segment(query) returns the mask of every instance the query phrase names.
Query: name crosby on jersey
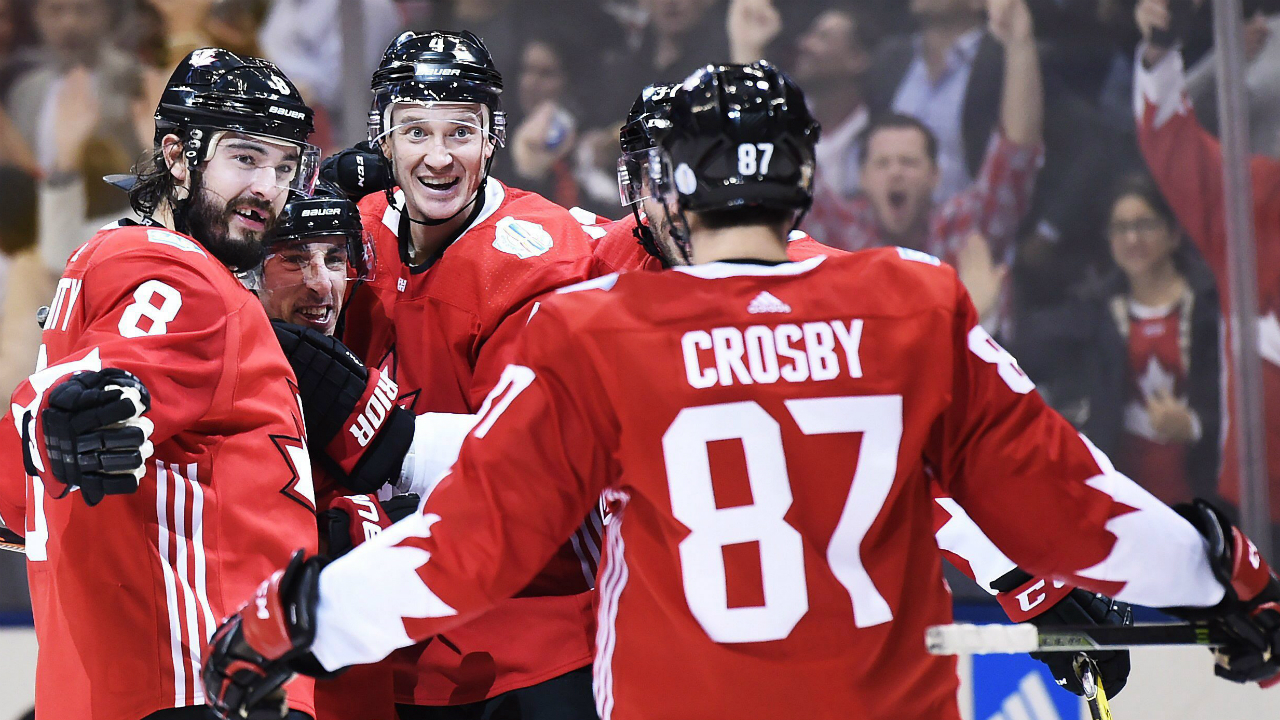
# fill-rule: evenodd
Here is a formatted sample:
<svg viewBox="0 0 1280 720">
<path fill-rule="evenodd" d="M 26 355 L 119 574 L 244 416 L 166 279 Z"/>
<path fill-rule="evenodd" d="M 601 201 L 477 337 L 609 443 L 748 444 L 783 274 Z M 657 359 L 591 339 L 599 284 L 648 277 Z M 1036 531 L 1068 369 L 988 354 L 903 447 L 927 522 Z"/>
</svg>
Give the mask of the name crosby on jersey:
<svg viewBox="0 0 1280 720">
<path fill-rule="evenodd" d="M 863 327 L 862 319 L 842 320 L 836 319 L 824 322 L 784 323 L 773 325 L 753 325 L 745 328 L 727 327 L 689 331 L 682 336 L 681 345 L 686 377 L 692 388 L 703 389 L 721 385 L 786 382 L 823 381 L 836 378 L 844 371 L 852 378 L 862 377 L 859 349 Z"/>
</svg>

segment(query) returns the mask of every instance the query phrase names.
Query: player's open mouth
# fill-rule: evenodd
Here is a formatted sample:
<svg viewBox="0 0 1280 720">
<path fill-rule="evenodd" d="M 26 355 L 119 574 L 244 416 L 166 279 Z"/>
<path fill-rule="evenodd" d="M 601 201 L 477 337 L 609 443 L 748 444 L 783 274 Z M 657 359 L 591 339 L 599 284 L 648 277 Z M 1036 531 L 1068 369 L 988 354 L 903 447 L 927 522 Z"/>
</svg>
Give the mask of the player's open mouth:
<svg viewBox="0 0 1280 720">
<path fill-rule="evenodd" d="M 895 210 L 900 210 L 906 205 L 908 198 L 906 191 L 890 191 L 888 198 L 887 198 L 891 208 Z"/>
<path fill-rule="evenodd" d="M 259 230 L 265 229 L 266 223 L 266 214 L 262 211 L 249 208 L 240 208 L 233 211 L 235 216 L 245 225 L 252 229 Z"/>
<path fill-rule="evenodd" d="M 326 306 L 303 307 L 299 308 L 294 312 L 307 322 L 314 325 L 321 326 L 327 325 L 333 319 L 333 310 L 332 306 L 324 305 Z"/>
<path fill-rule="evenodd" d="M 420 184 L 429 191 L 439 193 L 447 193 L 452 191 L 460 182 L 460 178 L 455 177 L 447 180 L 434 180 L 426 178 L 418 178 Z"/>
</svg>

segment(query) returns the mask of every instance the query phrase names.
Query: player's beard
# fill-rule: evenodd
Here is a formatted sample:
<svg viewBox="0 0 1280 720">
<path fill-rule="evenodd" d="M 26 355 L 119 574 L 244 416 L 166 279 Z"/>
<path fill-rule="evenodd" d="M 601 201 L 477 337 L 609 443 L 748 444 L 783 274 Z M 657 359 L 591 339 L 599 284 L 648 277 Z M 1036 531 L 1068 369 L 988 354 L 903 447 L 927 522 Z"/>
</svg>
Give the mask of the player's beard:
<svg viewBox="0 0 1280 720">
<path fill-rule="evenodd" d="M 277 220 L 275 210 L 269 202 L 251 197 L 240 197 L 219 205 L 219 198 L 206 191 L 197 176 L 192 195 L 193 199 L 186 211 L 187 232 L 205 247 L 220 261 L 230 269 L 238 272 L 250 270 L 260 265 L 264 257 L 265 249 L 262 239 L 272 231 Z M 237 209 L 253 209 L 262 212 L 266 226 L 262 232 L 245 231 L 240 239 L 231 237 L 229 225 Z"/>
</svg>

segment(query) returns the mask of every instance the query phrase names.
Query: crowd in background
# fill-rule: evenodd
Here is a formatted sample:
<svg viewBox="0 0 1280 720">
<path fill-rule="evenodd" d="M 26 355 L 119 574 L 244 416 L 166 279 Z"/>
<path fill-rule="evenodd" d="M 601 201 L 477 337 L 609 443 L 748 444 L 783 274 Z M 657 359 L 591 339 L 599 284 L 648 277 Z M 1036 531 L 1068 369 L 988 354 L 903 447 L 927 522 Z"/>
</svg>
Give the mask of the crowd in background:
<svg viewBox="0 0 1280 720">
<path fill-rule="evenodd" d="M 821 241 L 845 249 L 896 243 L 933 253 L 956 266 L 990 330 L 1016 354 L 1048 400 L 1141 483 L 1168 502 L 1216 494 L 1227 406 L 1219 382 L 1224 369 L 1218 288 L 1147 171 L 1136 137 L 1133 95 L 1135 51 L 1140 40 L 1132 0 L 364 0 L 362 56 L 344 52 L 340 0 L 0 0 L 0 389 L 6 396 L 33 367 L 40 336 L 35 311 L 49 299 L 68 255 L 101 225 L 130 213 L 125 195 L 99 178 L 127 171 L 153 141 L 152 111 L 171 66 L 192 48 L 214 45 L 276 61 L 320 112 L 315 143 L 330 153 L 356 140 L 339 131 L 352 107 L 341 84 L 344 63 L 361 62 L 366 78 L 389 40 L 405 29 L 470 29 L 485 40 L 506 80 L 508 147 L 495 162 L 494 175 L 505 182 L 614 219 L 624 214 L 617 192 L 618 129 L 639 89 L 650 83 L 677 81 L 705 63 L 770 59 L 801 83 L 822 126 L 815 206 L 802 227 Z M 1252 152 L 1280 156 L 1280 0 L 1248 0 L 1244 36 Z M 1210 7 L 1200 0 L 1183 48 L 1191 97 L 1201 124 L 1217 128 Z M 1175 334 L 1172 356 L 1154 341 L 1141 366 L 1133 363 L 1133 338 Z M 0 604 L 21 602 L 25 589 L 0 574 Z"/>
</svg>

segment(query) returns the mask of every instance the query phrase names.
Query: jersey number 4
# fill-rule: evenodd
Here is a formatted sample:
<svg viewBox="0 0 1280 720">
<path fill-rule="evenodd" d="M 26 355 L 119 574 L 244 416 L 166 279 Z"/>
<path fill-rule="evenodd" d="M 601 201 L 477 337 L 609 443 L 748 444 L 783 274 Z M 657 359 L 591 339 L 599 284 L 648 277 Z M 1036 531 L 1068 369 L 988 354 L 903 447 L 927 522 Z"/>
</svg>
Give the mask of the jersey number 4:
<svg viewBox="0 0 1280 720">
<path fill-rule="evenodd" d="M 691 530 L 679 546 L 684 590 L 691 612 L 713 641 L 724 643 L 765 642 L 786 638 L 809 609 L 802 535 L 783 518 L 793 501 L 780 425 L 764 408 L 751 400 L 682 409 L 662 438 L 673 516 Z M 832 397 L 788 400 L 784 405 L 805 435 L 863 434 L 850 491 L 825 554 L 831 572 L 850 595 L 855 626 L 863 629 L 892 620 L 892 611 L 862 565 L 860 546 L 887 499 L 897 471 L 898 452 L 903 430 L 902 398 L 898 395 Z M 714 494 L 708 443 L 735 439 L 742 443 L 753 504 L 719 508 Z M 724 547 L 755 542 L 760 552 L 763 605 L 729 608 Z"/>
</svg>

